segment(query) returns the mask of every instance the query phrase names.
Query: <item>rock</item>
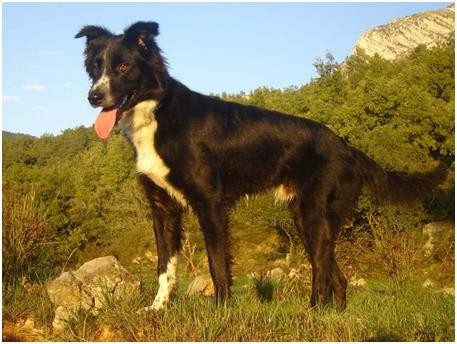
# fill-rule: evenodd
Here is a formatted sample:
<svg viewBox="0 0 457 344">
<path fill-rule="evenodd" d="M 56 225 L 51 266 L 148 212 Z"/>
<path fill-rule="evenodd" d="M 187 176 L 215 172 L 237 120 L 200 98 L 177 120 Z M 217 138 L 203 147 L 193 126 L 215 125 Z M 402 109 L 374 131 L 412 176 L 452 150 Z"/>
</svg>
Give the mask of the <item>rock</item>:
<svg viewBox="0 0 457 344">
<path fill-rule="evenodd" d="M 275 267 L 279 267 L 284 268 L 288 267 L 290 258 L 288 260 L 286 254 L 286 258 L 282 259 L 278 259 L 273 262 L 273 266 Z"/>
<path fill-rule="evenodd" d="M 138 265 L 141 264 L 142 260 L 143 259 L 139 256 L 138 256 L 132 260 L 132 264 L 133 263 Z"/>
<path fill-rule="evenodd" d="M 186 293 L 189 296 L 196 295 L 200 294 L 204 296 L 213 296 L 214 294 L 214 286 L 211 277 L 207 274 L 203 274 L 205 275 L 200 275 L 195 277 L 188 287 Z"/>
<path fill-rule="evenodd" d="M 21 329 L 26 331 L 30 331 L 34 330 L 35 326 L 35 321 L 33 319 L 29 318 L 28 318 L 22 326 Z"/>
<path fill-rule="evenodd" d="M 268 277 L 274 280 L 280 280 L 286 276 L 282 268 L 278 267 L 275 268 L 271 270 L 266 273 L 266 277 Z"/>
<path fill-rule="evenodd" d="M 131 296 L 139 292 L 140 283 L 138 279 L 130 274 L 119 262 L 114 256 L 107 256 L 94 259 L 84 264 L 76 271 L 64 272 L 56 279 L 48 285 L 47 291 L 55 309 L 55 315 L 53 323 L 54 328 L 59 329 L 64 328 L 74 312 L 82 309 L 90 312 L 96 315 L 99 310 L 103 308 L 107 298 L 112 298 L 119 300 L 127 296 Z"/>
<path fill-rule="evenodd" d="M 423 284 L 422 287 L 425 288 L 430 288 L 434 286 L 435 286 L 435 284 L 431 279 L 427 279 Z"/>
<path fill-rule="evenodd" d="M 439 10 L 422 12 L 395 20 L 387 24 L 376 27 L 362 34 L 358 40 L 353 50 L 353 55 L 362 52 L 369 56 L 373 56 L 377 54 L 382 57 L 389 60 L 395 60 L 404 57 L 413 51 L 417 46 L 422 44 L 427 47 L 431 47 L 435 46 L 446 39 L 449 35 L 455 31 L 455 5 L 450 6 Z"/>
<path fill-rule="evenodd" d="M 367 284 L 366 280 L 363 278 L 358 278 L 354 276 L 350 279 L 349 283 L 351 286 L 358 287 L 365 287 Z"/>
<path fill-rule="evenodd" d="M 146 251 L 145 253 L 145 257 L 151 262 L 153 263 L 157 261 L 157 255 L 154 255 L 152 251 Z"/>
<path fill-rule="evenodd" d="M 77 279 L 72 272 L 64 272 L 56 279 L 48 285 L 47 290 L 49 296 L 54 307 L 55 314 L 53 322 L 53 327 L 57 329 L 61 329 L 65 327 L 66 322 L 70 317 L 73 312 L 79 309 L 90 309 L 93 305 L 93 298 L 92 298 L 84 292 L 82 282 Z"/>
<path fill-rule="evenodd" d="M 448 229 L 451 224 L 448 222 L 434 222 L 426 224 L 423 228 L 422 232 L 428 239 L 426 243 L 424 244 L 425 254 L 426 255 L 428 256 L 432 254 L 436 240 L 436 238 L 439 234 L 439 233 L 443 232 Z"/>
</svg>

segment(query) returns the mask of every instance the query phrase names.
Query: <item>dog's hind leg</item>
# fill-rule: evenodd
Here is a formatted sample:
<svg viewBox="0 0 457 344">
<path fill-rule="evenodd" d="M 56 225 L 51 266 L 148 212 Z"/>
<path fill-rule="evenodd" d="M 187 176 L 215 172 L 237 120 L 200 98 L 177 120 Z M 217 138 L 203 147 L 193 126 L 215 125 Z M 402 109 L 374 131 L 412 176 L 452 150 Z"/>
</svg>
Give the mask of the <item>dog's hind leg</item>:
<svg viewBox="0 0 457 344">
<path fill-rule="evenodd" d="M 298 204 L 299 200 L 296 200 L 291 207 L 297 229 L 309 256 L 312 267 L 312 291 L 310 304 L 312 308 L 320 304 L 326 304 L 331 303 L 334 287 L 338 288 L 338 295 L 342 294 L 339 289 L 342 285 L 338 278 L 338 270 L 335 268 L 336 264 L 334 256 L 335 239 L 324 211 L 305 203 Z"/>
<path fill-rule="evenodd" d="M 323 212 L 316 209 L 304 209 L 306 203 L 298 204 L 300 200 L 296 200 L 294 205 L 291 205 L 295 223 L 303 243 L 307 250 L 312 267 L 312 282 L 311 307 L 315 307 L 319 304 L 326 304 L 331 302 L 332 292 L 332 258 L 334 247 L 334 240 L 327 219 L 323 216 Z"/>
<path fill-rule="evenodd" d="M 208 256 L 209 267 L 215 290 L 216 303 L 223 303 L 230 295 L 230 287 L 232 283 L 231 270 L 232 258 L 230 252 L 230 243 L 228 227 L 228 208 L 221 203 L 212 201 L 199 203 L 194 207 L 203 233 Z"/>
<path fill-rule="evenodd" d="M 160 310 L 166 306 L 176 285 L 177 275 L 176 277 L 177 268 L 178 254 L 180 249 L 181 241 L 182 226 L 181 219 L 183 210 L 175 200 L 164 190 L 160 188 L 153 183 L 145 176 L 140 176 L 139 179 L 144 188 L 152 210 L 153 224 L 157 249 L 158 263 L 159 289 L 152 305 L 144 309 L 147 310 Z"/>
<path fill-rule="evenodd" d="M 317 181 L 313 183 L 294 200 L 290 205 L 295 224 L 309 256 L 312 267 L 312 284 L 311 307 L 333 303 L 339 309 L 344 309 L 346 305 L 346 290 L 347 282 L 345 277 L 336 263 L 335 248 L 337 238 L 341 222 L 334 211 L 335 183 L 327 183 L 324 179 L 322 184 Z"/>
</svg>

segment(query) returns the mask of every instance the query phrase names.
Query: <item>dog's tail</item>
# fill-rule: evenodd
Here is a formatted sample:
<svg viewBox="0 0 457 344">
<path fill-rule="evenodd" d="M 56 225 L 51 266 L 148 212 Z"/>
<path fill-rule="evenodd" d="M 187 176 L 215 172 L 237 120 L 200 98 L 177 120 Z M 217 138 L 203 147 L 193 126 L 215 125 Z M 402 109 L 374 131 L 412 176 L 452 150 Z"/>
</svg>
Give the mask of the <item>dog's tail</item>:
<svg viewBox="0 0 457 344">
<path fill-rule="evenodd" d="M 446 178 L 448 170 L 448 166 L 445 162 L 441 161 L 437 167 L 431 171 L 422 173 L 411 173 L 395 171 L 386 171 L 374 161 L 362 152 L 355 148 L 352 148 L 353 156 L 355 160 L 355 165 L 362 179 L 363 183 L 371 192 L 375 199 L 379 203 L 408 204 L 418 200 L 429 198 L 440 184 L 444 182 Z"/>
</svg>

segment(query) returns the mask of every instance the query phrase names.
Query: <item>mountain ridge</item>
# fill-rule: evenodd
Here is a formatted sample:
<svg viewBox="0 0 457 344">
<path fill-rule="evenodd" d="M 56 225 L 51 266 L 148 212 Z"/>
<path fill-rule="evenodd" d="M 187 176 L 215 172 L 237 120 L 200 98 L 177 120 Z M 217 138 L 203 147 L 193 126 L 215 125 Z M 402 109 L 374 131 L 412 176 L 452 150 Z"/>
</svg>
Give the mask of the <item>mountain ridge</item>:
<svg viewBox="0 0 457 344">
<path fill-rule="evenodd" d="M 455 33 L 455 5 L 453 4 L 447 7 L 438 10 L 421 12 L 396 19 L 384 25 L 380 25 L 365 32 L 358 39 L 352 51 L 353 55 L 363 53 L 369 56 L 378 55 L 388 60 L 395 60 L 403 57 L 409 54 L 419 45 L 424 45 L 428 48 L 434 47 L 447 39 Z"/>
<path fill-rule="evenodd" d="M 22 138 L 35 139 L 38 138 L 32 135 L 21 133 L 16 133 L 8 131 L 2 130 L 2 139 L 13 139 Z"/>
</svg>

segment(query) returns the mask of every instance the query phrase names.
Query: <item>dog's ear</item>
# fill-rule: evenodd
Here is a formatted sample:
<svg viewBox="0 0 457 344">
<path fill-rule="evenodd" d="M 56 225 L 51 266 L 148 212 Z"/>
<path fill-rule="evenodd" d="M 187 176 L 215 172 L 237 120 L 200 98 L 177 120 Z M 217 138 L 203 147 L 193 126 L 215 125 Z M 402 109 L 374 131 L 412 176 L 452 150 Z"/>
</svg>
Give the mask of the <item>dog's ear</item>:
<svg viewBox="0 0 457 344">
<path fill-rule="evenodd" d="M 159 24 L 155 22 L 138 22 L 127 28 L 124 32 L 124 42 L 130 45 L 135 45 L 144 50 L 147 51 L 150 49 L 151 44 L 156 36 L 159 34 L 158 27 L 159 29 Z"/>
<path fill-rule="evenodd" d="M 87 25 L 89 26 L 84 26 L 75 36 L 74 38 L 77 38 L 86 37 L 86 43 L 89 44 L 92 40 L 103 37 L 110 37 L 114 35 L 109 31 L 103 27 L 99 26 L 95 26 Z"/>
</svg>

